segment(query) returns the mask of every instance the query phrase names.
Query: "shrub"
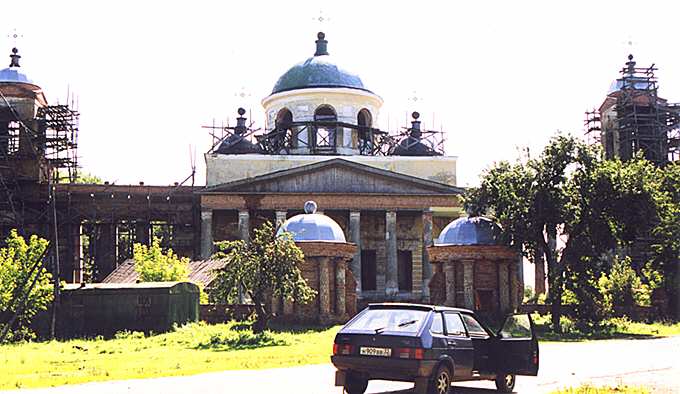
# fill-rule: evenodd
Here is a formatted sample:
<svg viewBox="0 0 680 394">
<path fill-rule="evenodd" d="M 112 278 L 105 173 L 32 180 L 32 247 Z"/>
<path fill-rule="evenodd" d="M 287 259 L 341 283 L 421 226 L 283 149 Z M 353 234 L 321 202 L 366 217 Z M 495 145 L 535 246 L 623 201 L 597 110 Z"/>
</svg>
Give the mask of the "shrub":
<svg viewBox="0 0 680 394">
<path fill-rule="evenodd" d="M 53 299 L 53 286 L 51 282 L 51 275 L 40 260 L 48 246 L 48 241 L 33 235 L 27 244 L 23 237 L 19 236 L 16 230 L 12 230 L 5 242 L 7 246 L 0 249 L 0 334 L 4 332 L 6 326 L 17 311 L 19 312 L 13 326 L 10 327 L 8 339 L 12 341 L 30 340 L 36 338 L 29 328 L 31 320 L 39 311 L 46 310 Z M 24 299 L 23 308 L 19 308 Z M 35 282 L 31 289 L 31 283 Z"/>
<path fill-rule="evenodd" d="M 598 287 L 604 298 L 604 304 L 603 309 L 611 316 L 623 316 L 629 314 L 636 305 L 647 306 L 651 305 L 651 286 L 643 283 L 642 279 L 631 266 L 631 261 L 629 257 L 621 258 L 613 256 L 611 269 L 608 274 L 602 274 L 598 281 Z"/>
<path fill-rule="evenodd" d="M 156 282 L 179 281 L 184 281 L 188 279 L 189 267 L 189 258 L 179 258 L 171 249 L 164 253 L 160 245 L 160 239 L 154 238 L 150 247 L 137 243 L 133 245 L 133 252 L 135 263 L 135 268 L 142 282 Z"/>
</svg>

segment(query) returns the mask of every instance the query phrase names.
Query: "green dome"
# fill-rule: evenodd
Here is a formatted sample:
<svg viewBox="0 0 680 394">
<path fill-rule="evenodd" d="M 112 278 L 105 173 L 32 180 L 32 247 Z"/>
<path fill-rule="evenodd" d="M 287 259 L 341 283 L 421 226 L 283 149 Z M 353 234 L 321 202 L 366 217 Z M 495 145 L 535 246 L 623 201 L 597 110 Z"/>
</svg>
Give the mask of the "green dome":
<svg viewBox="0 0 680 394">
<path fill-rule="evenodd" d="M 317 48 L 315 55 L 303 62 L 297 64 L 291 68 L 279 78 L 272 91 L 272 94 L 292 90 L 310 88 L 351 88 L 371 92 L 364 87 L 363 83 L 359 77 L 342 69 L 335 64 L 326 50 L 327 42 L 323 33 L 318 33 Z"/>
</svg>

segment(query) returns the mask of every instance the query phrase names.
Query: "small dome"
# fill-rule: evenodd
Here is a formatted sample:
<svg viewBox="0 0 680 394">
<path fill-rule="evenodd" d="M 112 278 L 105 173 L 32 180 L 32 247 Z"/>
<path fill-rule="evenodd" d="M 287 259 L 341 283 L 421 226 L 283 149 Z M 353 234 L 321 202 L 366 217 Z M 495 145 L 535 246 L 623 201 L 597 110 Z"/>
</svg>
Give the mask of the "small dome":
<svg viewBox="0 0 680 394">
<path fill-rule="evenodd" d="M 14 68 L 7 68 L 0 70 L 0 83 L 19 83 L 34 84 L 25 74 L 21 73 L 18 69 Z"/>
<path fill-rule="evenodd" d="M 397 156 L 436 156 L 440 154 L 431 148 L 424 144 L 421 140 L 411 136 L 404 139 L 396 146 L 391 154 Z"/>
<path fill-rule="evenodd" d="M 283 223 L 277 232 L 278 237 L 284 232 L 290 232 L 295 242 L 318 242 L 318 241 L 347 243 L 344 234 L 340 226 L 331 218 L 322 214 L 316 214 L 316 203 L 309 201 L 305 204 L 305 210 L 307 213 L 294 216 Z"/>
<path fill-rule="evenodd" d="M 435 241 L 435 245 L 496 245 L 500 244 L 501 227 L 488 218 L 480 217 L 465 217 L 454 220 L 445 227 L 440 234 L 439 238 Z"/>
<path fill-rule="evenodd" d="M 282 75 L 276 83 L 271 94 L 292 90 L 310 88 L 349 88 L 362 90 L 370 92 L 371 91 L 365 88 L 359 76 L 346 71 L 336 65 L 332 58 L 328 53 L 326 49 L 327 42 L 323 33 L 319 33 L 317 42 L 317 49 L 314 56 L 302 62 L 295 65 Z"/>
<path fill-rule="evenodd" d="M 20 83 L 33 85 L 37 87 L 27 76 L 27 75 L 21 72 L 20 71 L 19 59 L 21 58 L 16 48 L 13 48 L 10 57 L 12 59 L 9 67 L 0 70 L 0 83 Z"/>
<path fill-rule="evenodd" d="M 627 86 L 636 90 L 648 90 L 653 88 L 653 84 L 648 80 L 644 78 L 634 77 L 627 77 Z M 607 93 L 608 95 L 619 91 L 623 88 L 624 84 L 623 79 L 618 79 L 613 81 Z"/>
<path fill-rule="evenodd" d="M 245 139 L 242 135 L 234 134 L 226 138 L 215 151 L 215 152 L 219 154 L 239 154 L 258 153 L 262 153 L 258 146 Z"/>
</svg>

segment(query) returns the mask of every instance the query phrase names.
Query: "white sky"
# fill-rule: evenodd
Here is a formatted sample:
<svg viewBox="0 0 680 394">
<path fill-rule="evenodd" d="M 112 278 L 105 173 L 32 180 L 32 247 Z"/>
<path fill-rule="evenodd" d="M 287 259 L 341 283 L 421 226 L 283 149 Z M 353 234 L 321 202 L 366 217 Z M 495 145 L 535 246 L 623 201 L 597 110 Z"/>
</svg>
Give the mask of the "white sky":
<svg viewBox="0 0 680 394">
<path fill-rule="evenodd" d="M 312 55 L 317 31 L 324 30 L 329 43 L 329 51 L 342 66 L 359 74 L 367 87 L 385 99 L 378 126 L 406 126 L 406 114 L 417 109 L 426 128 L 444 128 L 447 136 L 446 154 L 458 156 L 458 182 L 460 186 L 475 185 L 482 170 L 499 159 L 515 159 L 519 147 L 529 146 L 535 154 L 557 130 L 582 135 L 584 110 L 598 106 L 632 48 L 639 65 L 658 64 L 661 94 L 672 101 L 680 101 L 680 56 L 678 52 L 678 7 L 676 2 L 654 1 L 569 2 L 467 1 L 303 1 L 242 2 L 179 1 L 42 1 L 17 0 L 2 2 L 3 30 L 0 34 L 0 57 L 14 45 L 8 36 L 14 27 L 24 36 L 18 41 L 24 71 L 44 89 L 50 103 L 65 102 L 68 87 L 78 95 L 81 114 L 79 151 L 84 170 L 116 183 L 168 184 L 183 180 L 190 172 L 190 146 L 197 151 L 198 184 L 205 183 L 202 153 L 210 147 L 210 137 L 202 126 L 234 116 L 238 105 L 251 110 L 257 127 L 263 126 L 264 119 L 259 101 L 269 94 L 278 77 L 292 65 Z M 331 21 L 321 24 L 314 20 L 321 13 Z M 415 93 L 421 99 L 416 106 L 408 100 Z M 243 91 L 251 95 L 244 101 L 237 94 Z"/>
</svg>

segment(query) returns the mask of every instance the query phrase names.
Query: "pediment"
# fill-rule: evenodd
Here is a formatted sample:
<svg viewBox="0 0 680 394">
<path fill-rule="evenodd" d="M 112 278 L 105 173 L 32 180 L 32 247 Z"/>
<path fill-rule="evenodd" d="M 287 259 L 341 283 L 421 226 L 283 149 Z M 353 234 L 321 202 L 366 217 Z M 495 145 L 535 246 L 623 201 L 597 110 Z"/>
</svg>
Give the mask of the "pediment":
<svg viewBox="0 0 680 394">
<path fill-rule="evenodd" d="M 348 194 L 352 193 L 371 194 L 399 194 L 403 195 L 434 194 L 461 194 L 464 189 L 453 186 L 429 180 L 402 174 L 362 164 L 341 159 L 332 159 L 327 161 L 306 165 L 209 187 L 198 192 L 202 194 L 227 193 L 333 193 Z"/>
</svg>

